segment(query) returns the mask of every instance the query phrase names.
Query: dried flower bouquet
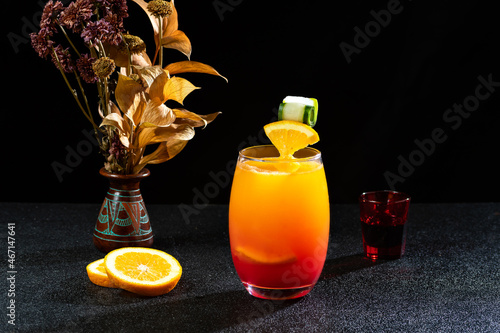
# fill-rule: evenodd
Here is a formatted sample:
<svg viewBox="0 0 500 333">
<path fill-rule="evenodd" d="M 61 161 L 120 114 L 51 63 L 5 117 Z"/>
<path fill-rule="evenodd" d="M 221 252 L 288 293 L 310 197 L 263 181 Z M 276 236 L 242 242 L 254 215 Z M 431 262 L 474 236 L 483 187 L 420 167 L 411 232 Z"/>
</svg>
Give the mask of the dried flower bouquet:
<svg viewBox="0 0 500 333">
<path fill-rule="evenodd" d="M 170 99 L 182 105 L 186 96 L 197 88 L 188 80 L 174 75 L 188 72 L 203 73 L 221 76 L 213 67 L 199 62 L 188 60 L 163 65 L 163 48 L 177 49 L 189 58 L 191 54 L 191 44 L 189 39 L 178 27 L 178 15 L 173 1 L 154 0 L 147 3 L 142 0 L 133 0 L 149 17 L 154 31 L 155 49 L 153 61 L 148 57 L 145 44 L 140 37 L 129 34 L 124 27 L 124 19 L 129 16 L 127 0 L 75 0 L 65 7 L 61 1 L 47 1 L 42 15 L 39 32 L 31 34 L 32 46 L 41 58 L 51 59 L 62 75 L 79 108 L 94 127 L 100 150 L 106 160 L 105 167 L 108 172 L 123 174 L 137 174 L 148 164 L 162 163 L 176 156 L 195 135 L 194 127 L 203 127 L 215 119 L 220 112 L 204 115 L 199 115 L 181 108 L 169 108 L 164 104 Z M 97 124 L 85 93 L 85 84 L 95 84 L 98 91 L 100 124 Z M 73 39 L 80 36 L 85 52 L 81 52 Z M 145 156 L 146 146 L 156 144 L 156 149 Z"/>
</svg>

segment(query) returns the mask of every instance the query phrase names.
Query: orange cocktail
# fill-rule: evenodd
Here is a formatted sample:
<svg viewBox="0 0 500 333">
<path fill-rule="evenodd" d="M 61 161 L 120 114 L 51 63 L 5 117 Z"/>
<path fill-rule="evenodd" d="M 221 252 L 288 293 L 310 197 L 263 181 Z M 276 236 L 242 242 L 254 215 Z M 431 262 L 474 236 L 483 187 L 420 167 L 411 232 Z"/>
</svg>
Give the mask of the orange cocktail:
<svg viewBox="0 0 500 333">
<path fill-rule="evenodd" d="M 229 210 L 229 229 L 232 257 L 237 272 L 246 289 L 253 295 L 261 298 L 282 299 L 299 297 L 308 293 L 318 280 L 325 261 L 328 244 L 330 216 L 328 190 L 320 152 L 316 149 L 306 148 L 296 152 L 293 159 L 278 159 L 279 154 L 274 146 L 261 146 L 244 149 L 240 152 L 232 186 Z"/>
</svg>

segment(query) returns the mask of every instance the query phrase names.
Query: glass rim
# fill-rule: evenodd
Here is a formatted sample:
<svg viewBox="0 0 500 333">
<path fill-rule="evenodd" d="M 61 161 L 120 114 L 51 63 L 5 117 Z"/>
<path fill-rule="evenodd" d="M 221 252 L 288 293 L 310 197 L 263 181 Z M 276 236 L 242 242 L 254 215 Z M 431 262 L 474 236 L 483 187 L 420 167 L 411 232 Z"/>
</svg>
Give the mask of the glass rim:
<svg viewBox="0 0 500 333">
<path fill-rule="evenodd" d="M 407 194 L 403 192 L 391 190 L 378 190 L 376 191 L 371 191 L 363 192 L 359 197 L 359 202 L 362 203 L 384 204 L 396 204 L 405 202 L 409 202 L 412 198 Z M 383 200 L 367 199 L 366 196 L 372 194 L 378 194 L 380 193 L 391 193 L 396 195 L 400 198 L 399 199 L 389 200 Z"/>
<path fill-rule="evenodd" d="M 296 152 L 305 151 L 310 151 L 314 153 L 312 156 L 304 157 L 297 157 L 292 160 L 286 159 L 282 160 L 278 159 L 272 159 L 271 160 L 272 156 L 266 157 L 257 157 L 245 155 L 245 151 L 258 148 L 272 148 L 277 149 L 274 145 L 270 144 L 266 145 L 257 145 L 244 148 L 239 151 L 239 157 L 247 160 L 259 162 L 274 163 L 290 163 L 290 161 L 297 162 L 301 162 L 312 161 L 317 160 L 322 158 L 321 151 L 315 148 L 309 146 L 301 149 Z"/>
</svg>

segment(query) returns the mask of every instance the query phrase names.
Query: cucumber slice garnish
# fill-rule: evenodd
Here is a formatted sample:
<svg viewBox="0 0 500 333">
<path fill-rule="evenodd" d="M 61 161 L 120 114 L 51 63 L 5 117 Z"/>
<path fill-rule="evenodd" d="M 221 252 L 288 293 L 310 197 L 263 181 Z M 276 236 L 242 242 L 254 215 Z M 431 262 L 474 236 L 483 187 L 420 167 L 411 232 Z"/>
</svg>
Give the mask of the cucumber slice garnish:
<svg viewBox="0 0 500 333">
<path fill-rule="evenodd" d="M 301 122 L 306 124 L 312 127 L 316 124 L 317 120 L 318 108 L 318 103 L 317 99 L 313 98 L 309 98 L 293 96 L 287 96 L 279 106 L 278 115 L 278 120 L 291 120 Z"/>
</svg>

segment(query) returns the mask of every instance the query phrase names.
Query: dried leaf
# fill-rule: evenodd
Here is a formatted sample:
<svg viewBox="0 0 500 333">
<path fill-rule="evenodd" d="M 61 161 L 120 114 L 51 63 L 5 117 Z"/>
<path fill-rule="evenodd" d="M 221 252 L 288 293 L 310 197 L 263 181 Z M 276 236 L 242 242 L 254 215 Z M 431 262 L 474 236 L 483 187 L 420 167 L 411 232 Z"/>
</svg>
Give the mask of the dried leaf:
<svg viewBox="0 0 500 333">
<path fill-rule="evenodd" d="M 181 125 L 172 124 L 174 125 L 167 127 L 149 126 L 145 126 L 141 125 L 138 131 L 138 134 L 134 142 L 134 148 L 141 148 L 151 144 L 173 140 L 190 140 L 194 137 L 195 133 L 194 129 L 190 126 L 185 124 Z"/>
<path fill-rule="evenodd" d="M 114 102 L 110 101 L 109 100 L 109 104 L 111 113 L 115 113 L 121 115 L 120 109 L 118 108 Z"/>
<path fill-rule="evenodd" d="M 111 126 L 115 128 L 119 131 L 120 136 L 120 140 L 125 147 L 130 147 L 130 143 L 128 138 L 130 137 L 131 132 L 131 128 L 129 123 L 118 113 L 109 113 L 103 120 L 100 126 Z"/>
<path fill-rule="evenodd" d="M 158 21 L 151 13 L 147 8 L 148 3 L 142 0 L 131 0 L 134 2 L 138 4 L 144 11 L 150 19 L 155 35 L 157 35 L 159 31 Z"/>
<path fill-rule="evenodd" d="M 151 85 L 149 92 L 149 95 L 152 101 L 157 105 L 164 103 L 169 100 L 173 100 L 183 105 L 184 98 L 190 93 L 194 90 L 199 88 L 195 86 L 187 80 L 183 78 L 178 77 L 174 77 L 170 78 L 167 71 L 163 70 L 164 72 L 157 76 Z"/>
<path fill-rule="evenodd" d="M 105 52 L 107 56 L 114 60 L 116 66 L 121 67 L 128 67 L 129 63 L 129 57 L 128 53 L 121 51 L 119 45 L 112 45 L 108 43 L 104 43 Z M 131 65 L 142 66 L 146 67 L 147 66 L 152 66 L 151 60 L 145 51 L 139 54 L 131 54 Z"/>
<path fill-rule="evenodd" d="M 169 141 L 160 143 L 156 150 L 152 153 L 148 155 L 143 157 L 137 165 L 133 168 L 133 173 L 138 173 L 148 164 L 159 164 L 167 161 L 174 157 L 183 150 L 186 145 L 187 145 L 188 141 L 178 140 L 171 140 Z"/>
<path fill-rule="evenodd" d="M 177 11 L 174 4 L 174 0 L 171 1 L 172 9 L 172 13 L 170 16 L 163 18 L 162 25 L 163 29 L 162 37 L 167 37 L 173 34 L 178 28 L 178 16 Z M 146 13 L 150 19 L 154 32 L 154 36 L 156 47 L 157 49 L 159 46 L 159 26 L 158 19 L 152 15 L 147 8 L 148 3 L 142 0 L 132 0 L 140 6 Z"/>
<path fill-rule="evenodd" d="M 214 120 L 221 112 L 218 112 L 207 115 L 199 115 L 184 109 L 172 109 L 176 117 L 175 124 L 188 124 L 194 127 L 199 127 L 203 126 L 204 127 Z"/>
<path fill-rule="evenodd" d="M 157 105 L 165 103 L 167 99 L 165 88 L 167 83 L 170 79 L 169 74 L 164 70 L 162 68 L 160 74 L 156 76 L 156 77 L 151 84 L 149 94 L 151 101 Z"/>
<path fill-rule="evenodd" d="M 160 66 L 133 66 L 134 73 L 138 74 L 146 83 L 148 87 L 152 87 L 151 86 L 156 78 L 160 75 L 165 72 Z"/>
<path fill-rule="evenodd" d="M 121 113 L 118 107 L 111 101 L 109 101 L 109 109 L 110 113 L 116 113 L 120 115 L 121 115 Z M 104 115 L 101 106 L 101 104 L 99 104 L 98 107 L 98 112 L 102 119 L 103 117 L 104 119 Z"/>
<path fill-rule="evenodd" d="M 141 123 L 149 123 L 155 126 L 166 127 L 171 125 L 175 120 L 175 115 L 172 110 L 163 104 L 157 105 L 150 101 L 147 105 L 146 109 L 144 111 L 141 121 Z"/>
<path fill-rule="evenodd" d="M 119 51 L 119 46 L 110 44 L 108 43 L 103 43 L 104 49 L 107 56 L 114 60 L 116 66 L 121 67 L 127 67 L 128 65 L 128 55 L 123 53 Z"/>
<path fill-rule="evenodd" d="M 227 81 L 229 81 L 225 77 L 219 74 L 212 66 L 194 61 L 187 61 L 182 61 L 169 64 L 164 69 L 168 71 L 172 75 L 183 73 L 202 73 L 220 76 Z"/>
<path fill-rule="evenodd" d="M 144 88 L 141 84 L 130 78 L 124 75 L 119 74 L 118 84 L 115 90 L 115 95 L 117 103 L 123 113 L 133 121 L 134 125 L 137 125 L 140 121 L 142 117 L 142 114 L 146 106 L 145 97 L 143 93 Z"/>
<path fill-rule="evenodd" d="M 122 116 L 116 113 L 111 113 L 104 118 L 100 126 L 112 126 L 116 128 L 121 132 L 125 132 L 127 127 L 126 123 Z"/>
<path fill-rule="evenodd" d="M 132 54 L 131 57 L 131 65 L 146 67 L 148 66 L 152 66 L 152 63 L 149 57 L 145 51 L 139 54 Z"/>
<path fill-rule="evenodd" d="M 130 143 L 129 138 L 125 135 L 120 134 L 119 138 L 124 147 L 128 148 L 130 147 Z"/>
<path fill-rule="evenodd" d="M 165 84 L 164 91 L 165 101 L 170 100 L 174 100 L 182 105 L 185 97 L 194 90 L 199 89 L 186 79 L 178 77 L 173 77 Z"/>
<path fill-rule="evenodd" d="M 185 34 L 185 33 L 179 30 L 173 31 L 173 33 L 162 38 L 162 46 L 166 48 L 176 49 L 188 57 L 189 60 L 192 50 L 191 42 Z"/>
<path fill-rule="evenodd" d="M 172 10 L 172 12 L 170 16 L 164 19 L 163 25 L 164 27 L 164 32 L 163 37 L 168 36 L 169 36 L 178 30 L 178 13 L 175 6 L 174 0 L 171 0 Z"/>
</svg>

